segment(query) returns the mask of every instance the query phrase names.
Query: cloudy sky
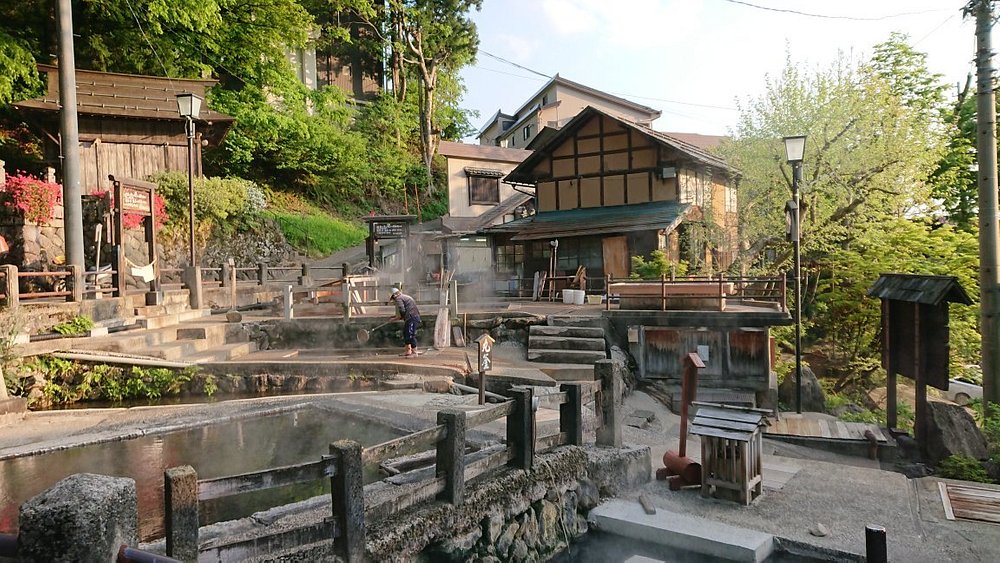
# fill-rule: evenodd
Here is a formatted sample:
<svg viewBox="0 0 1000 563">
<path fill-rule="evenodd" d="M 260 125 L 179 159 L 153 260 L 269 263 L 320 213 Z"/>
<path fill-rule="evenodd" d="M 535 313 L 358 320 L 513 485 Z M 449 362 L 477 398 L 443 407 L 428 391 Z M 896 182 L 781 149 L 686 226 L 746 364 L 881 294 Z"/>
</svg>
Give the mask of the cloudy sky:
<svg viewBox="0 0 1000 563">
<path fill-rule="evenodd" d="M 736 119 L 735 102 L 761 93 L 766 76 L 780 73 L 788 52 L 794 61 L 808 68 L 825 67 L 841 52 L 859 59 L 869 56 L 874 45 L 887 39 L 892 31 L 907 33 L 916 49 L 927 54 L 930 70 L 944 75 L 948 83 L 956 84 L 974 70 L 975 22 L 960 13 L 967 0 L 485 0 L 482 11 L 474 14 L 481 40 L 478 62 L 461 73 L 468 89 L 462 106 L 480 112 L 472 122 L 477 129 L 497 110 L 513 111 L 547 81 L 544 77 L 556 74 L 661 110 L 664 114 L 653 126 L 666 131 L 726 134 Z"/>
</svg>

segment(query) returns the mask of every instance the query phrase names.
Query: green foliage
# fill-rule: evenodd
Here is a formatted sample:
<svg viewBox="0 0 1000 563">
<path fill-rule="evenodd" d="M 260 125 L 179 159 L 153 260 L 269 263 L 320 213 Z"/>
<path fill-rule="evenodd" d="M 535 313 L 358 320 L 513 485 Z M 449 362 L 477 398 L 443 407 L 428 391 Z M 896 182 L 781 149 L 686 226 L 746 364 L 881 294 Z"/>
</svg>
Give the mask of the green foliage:
<svg viewBox="0 0 1000 563">
<path fill-rule="evenodd" d="M 220 226 L 231 226 L 238 222 L 248 220 L 260 213 L 261 209 L 254 207 L 260 204 L 261 190 L 253 182 L 239 178 L 202 177 L 194 180 L 195 217 L 198 221 Z M 189 207 L 189 192 L 187 175 L 180 172 L 159 172 L 149 179 L 158 185 L 158 194 L 162 196 L 166 203 L 166 211 L 172 223 L 186 225 Z M 255 193 L 254 205 L 251 205 L 250 193 Z"/>
<path fill-rule="evenodd" d="M 667 276 L 668 278 L 686 276 L 688 269 L 688 265 L 686 261 L 676 262 L 671 262 L 664 251 L 660 250 L 655 250 L 651 252 L 649 261 L 640 256 L 633 256 L 631 259 L 631 274 L 633 278 L 644 279 L 659 279 L 663 276 Z"/>
<path fill-rule="evenodd" d="M 70 404 L 80 401 L 91 401 L 102 400 L 116 403 L 134 399 L 152 399 L 180 394 L 186 385 L 198 376 L 192 368 L 177 370 L 164 368 L 132 366 L 128 368 L 104 364 L 83 364 L 48 356 L 40 356 L 22 367 L 30 373 L 41 373 L 46 381 L 42 389 L 43 398 L 30 406 L 35 407 Z M 203 376 L 203 388 L 206 395 L 212 395 L 217 388 L 214 377 Z M 25 389 L 19 388 L 20 393 L 24 395 Z"/>
<path fill-rule="evenodd" d="M 314 257 L 323 256 L 344 248 L 360 244 L 367 235 L 367 231 L 357 226 L 350 224 L 324 213 L 302 214 L 297 214 L 273 211 L 267 213 L 276 220 L 289 243 L 301 252 Z"/>
<path fill-rule="evenodd" d="M 963 455 L 953 455 L 943 459 L 937 469 L 940 476 L 945 478 L 984 483 L 992 483 L 985 469 L 979 461 L 971 457 Z"/>
<path fill-rule="evenodd" d="M 80 335 L 85 333 L 94 328 L 95 324 L 93 320 L 87 316 L 77 316 L 70 320 L 56 325 L 51 329 L 55 332 L 67 336 Z"/>
<path fill-rule="evenodd" d="M 988 448 L 991 454 L 1000 454 L 1000 405 L 990 404 L 988 411 L 984 413 L 984 402 L 979 398 L 970 400 L 967 407 L 972 409 L 975 418 L 987 442 Z"/>
<path fill-rule="evenodd" d="M 9 34 L 0 26 L 0 105 L 24 99 L 37 92 L 42 85 L 35 66 L 35 61 L 32 55 L 30 45 L 24 40 Z M 1 15 L 4 9 L 0 9 Z"/>
</svg>

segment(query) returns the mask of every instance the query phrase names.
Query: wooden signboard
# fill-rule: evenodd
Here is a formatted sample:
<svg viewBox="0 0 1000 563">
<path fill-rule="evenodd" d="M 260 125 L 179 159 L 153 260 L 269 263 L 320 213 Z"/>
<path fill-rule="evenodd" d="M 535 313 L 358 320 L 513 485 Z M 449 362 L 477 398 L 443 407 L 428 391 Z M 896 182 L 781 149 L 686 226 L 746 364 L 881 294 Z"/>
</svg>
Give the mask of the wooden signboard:
<svg viewBox="0 0 1000 563">
<path fill-rule="evenodd" d="M 120 185 L 121 191 L 121 208 L 123 212 L 136 214 L 144 216 L 152 216 L 153 212 L 153 190 L 149 188 L 129 185 L 123 183 Z"/>
<path fill-rule="evenodd" d="M 895 345 L 889 347 L 889 365 L 884 365 L 885 361 L 883 356 L 883 367 L 892 372 L 913 379 L 917 379 L 917 368 L 924 383 L 941 390 L 947 390 L 949 377 L 949 319 L 947 302 L 935 306 L 901 301 L 889 301 L 889 341 Z"/>
</svg>

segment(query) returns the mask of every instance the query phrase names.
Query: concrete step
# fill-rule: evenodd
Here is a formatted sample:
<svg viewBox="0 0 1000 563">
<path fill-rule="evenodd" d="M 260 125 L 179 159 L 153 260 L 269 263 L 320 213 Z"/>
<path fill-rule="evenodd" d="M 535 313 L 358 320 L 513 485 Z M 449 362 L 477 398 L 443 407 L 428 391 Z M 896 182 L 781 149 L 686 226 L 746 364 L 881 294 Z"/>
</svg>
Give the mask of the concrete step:
<svg viewBox="0 0 1000 563">
<path fill-rule="evenodd" d="M 137 324 L 147 329 L 154 329 L 170 327 L 184 322 L 202 318 L 211 314 L 210 310 L 206 309 L 201 309 L 197 310 L 188 310 L 176 313 L 171 313 L 160 316 L 156 316 L 144 318 L 140 318 L 136 320 Z"/>
<path fill-rule="evenodd" d="M 178 326 L 176 340 L 205 340 L 209 343 L 210 347 L 217 347 L 226 344 L 226 336 L 227 328 L 225 324 L 207 324 L 198 326 Z"/>
<path fill-rule="evenodd" d="M 550 363 L 587 364 L 592 364 L 599 360 L 606 359 L 607 357 L 604 351 L 576 350 L 528 350 L 527 359 L 531 361 Z"/>
<path fill-rule="evenodd" d="M 604 338 L 604 328 L 596 327 L 581 327 L 559 326 L 531 325 L 529 329 L 529 336 L 536 336 L 570 337 L 591 338 Z"/>
<path fill-rule="evenodd" d="M 599 328 L 603 327 L 602 316 L 591 316 L 569 315 L 565 316 L 555 315 L 549 315 L 547 319 L 547 324 L 551 326 L 572 327 L 586 327 Z"/>
<path fill-rule="evenodd" d="M 144 355 L 168 360 L 185 361 L 190 361 L 190 359 L 211 348 L 209 342 L 205 340 L 180 340 L 153 346 L 138 352 Z"/>
<path fill-rule="evenodd" d="M 103 337 L 90 339 L 72 347 L 76 349 L 89 350 L 100 350 L 124 353 L 141 353 L 141 350 L 160 345 L 174 342 L 177 338 L 177 330 L 172 327 L 152 330 L 137 330 L 113 334 Z"/>
<path fill-rule="evenodd" d="M 681 550 L 703 554 L 719 560 L 758 563 L 767 559 L 775 550 L 774 537 L 770 534 L 738 527 L 681 513 L 673 513 L 658 506 L 654 515 L 646 514 L 639 502 L 619 499 L 613 499 L 591 510 L 588 516 L 588 521 L 594 529 L 616 535 L 649 542 Z"/>
<path fill-rule="evenodd" d="M 198 364 L 220 362 L 232 360 L 243 356 L 252 352 L 256 351 L 256 343 L 252 342 L 237 342 L 214 347 L 194 355 L 185 360 Z"/>
<path fill-rule="evenodd" d="M 596 380 L 594 366 L 582 364 L 554 364 L 545 366 L 540 365 L 538 369 L 559 383 L 567 382 L 586 381 L 592 381 Z"/>
<path fill-rule="evenodd" d="M 580 350 L 605 351 L 605 342 L 603 338 L 589 338 L 569 337 L 551 336 L 530 335 L 528 349 L 573 350 Z"/>
</svg>

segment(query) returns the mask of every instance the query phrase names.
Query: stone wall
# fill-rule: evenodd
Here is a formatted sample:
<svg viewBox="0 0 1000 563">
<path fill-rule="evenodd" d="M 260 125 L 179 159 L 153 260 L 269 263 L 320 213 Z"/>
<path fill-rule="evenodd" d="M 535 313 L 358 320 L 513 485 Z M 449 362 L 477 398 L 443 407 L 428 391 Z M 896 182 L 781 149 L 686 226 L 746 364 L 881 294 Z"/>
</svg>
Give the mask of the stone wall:
<svg viewBox="0 0 1000 563">
<path fill-rule="evenodd" d="M 53 217 L 48 223 L 40 224 L 25 221 L 18 211 L 0 207 L 0 234 L 6 238 L 11 249 L 1 262 L 18 265 L 22 270 L 41 270 L 43 265 L 60 256 L 64 256 L 63 206 L 59 204 L 53 208 Z"/>
<path fill-rule="evenodd" d="M 381 520 L 373 517 L 368 525 L 367 553 L 369 560 L 462 561 L 494 562 L 505 561 L 544 561 L 563 549 L 572 541 L 587 532 L 586 513 L 598 503 L 602 494 L 614 494 L 640 485 L 650 479 L 650 456 L 648 447 L 600 448 L 580 448 L 567 446 L 539 456 L 532 471 L 509 470 L 485 480 L 467 484 L 465 502 L 457 507 L 439 502 L 426 504 Z"/>
</svg>

